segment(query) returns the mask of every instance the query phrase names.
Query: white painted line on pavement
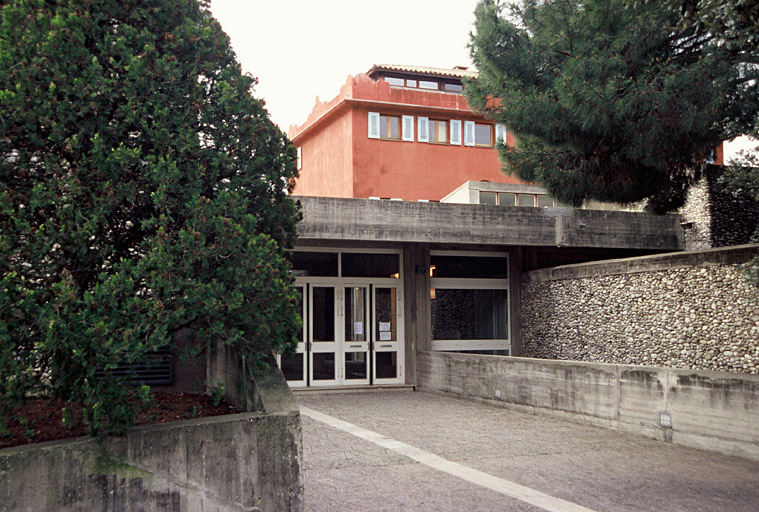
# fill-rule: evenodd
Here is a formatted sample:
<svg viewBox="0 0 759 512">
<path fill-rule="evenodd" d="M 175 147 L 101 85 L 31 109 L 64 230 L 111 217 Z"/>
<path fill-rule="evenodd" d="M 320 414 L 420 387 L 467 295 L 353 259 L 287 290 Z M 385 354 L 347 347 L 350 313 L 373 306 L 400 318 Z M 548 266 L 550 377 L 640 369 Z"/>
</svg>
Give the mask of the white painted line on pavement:
<svg viewBox="0 0 759 512">
<path fill-rule="evenodd" d="M 593 512 L 592 510 L 581 506 L 521 485 L 474 469 L 446 459 L 432 453 L 393 439 L 322 413 L 301 405 L 300 413 L 320 422 L 401 454 L 437 470 L 442 471 L 470 482 L 487 488 L 530 504 L 551 512 Z"/>
</svg>

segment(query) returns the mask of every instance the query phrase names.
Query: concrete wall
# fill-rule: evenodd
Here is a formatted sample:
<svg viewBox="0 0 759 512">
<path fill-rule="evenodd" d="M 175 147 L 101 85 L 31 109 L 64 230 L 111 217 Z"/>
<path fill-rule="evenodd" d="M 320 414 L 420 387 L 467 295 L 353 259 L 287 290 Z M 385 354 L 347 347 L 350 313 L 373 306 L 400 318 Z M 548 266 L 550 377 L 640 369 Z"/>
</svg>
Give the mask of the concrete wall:
<svg viewBox="0 0 759 512">
<path fill-rule="evenodd" d="M 759 376 L 647 367 L 561 361 L 550 361 L 522 358 L 430 352 L 419 352 L 417 359 L 417 389 L 488 400 L 522 409 L 556 416 L 647 436 L 687 446 L 702 448 L 759 461 Z M 671 429 L 660 419 L 660 413 L 666 413 L 671 421 Z"/>
<path fill-rule="evenodd" d="M 682 249 L 682 229 L 678 215 L 653 215 L 644 213 L 588 210 L 577 210 L 568 208 L 504 207 L 484 205 L 467 205 L 444 203 L 430 203 L 313 197 L 294 197 L 302 205 L 303 219 L 298 225 L 299 239 L 304 244 L 314 240 L 349 242 L 360 241 L 473 245 L 550 247 L 590 249 L 619 249 L 669 251 Z"/>
<path fill-rule="evenodd" d="M 300 481 L 300 422 L 297 413 L 265 414 L 261 412 L 232 415 L 132 428 L 124 438 L 108 438 L 101 444 L 89 437 L 0 450 L 0 511 L 148 511 L 217 512 L 302 510 L 302 489 Z"/>
<path fill-rule="evenodd" d="M 759 252 L 759 244 L 731 248 L 676 253 L 557 267 L 529 272 L 522 278 L 522 355 L 530 357 L 658 366 L 759 374 L 759 289 L 747 283 L 738 266 Z"/>
<path fill-rule="evenodd" d="M 297 405 L 277 365 L 272 363 L 267 373 L 246 381 L 248 391 L 247 404 L 241 392 L 243 378 L 238 359 L 226 345 L 222 344 L 208 355 L 208 378 L 214 385 L 220 380 L 225 383 L 228 399 L 237 405 L 257 412 L 223 416 L 132 428 L 125 437 L 106 438 L 101 443 L 89 437 L 0 450 L 0 511 L 71 511 L 98 510 L 119 512 L 127 510 L 201 512 L 299 511 L 303 509 L 303 491 L 301 478 L 302 448 L 300 416 Z"/>
</svg>

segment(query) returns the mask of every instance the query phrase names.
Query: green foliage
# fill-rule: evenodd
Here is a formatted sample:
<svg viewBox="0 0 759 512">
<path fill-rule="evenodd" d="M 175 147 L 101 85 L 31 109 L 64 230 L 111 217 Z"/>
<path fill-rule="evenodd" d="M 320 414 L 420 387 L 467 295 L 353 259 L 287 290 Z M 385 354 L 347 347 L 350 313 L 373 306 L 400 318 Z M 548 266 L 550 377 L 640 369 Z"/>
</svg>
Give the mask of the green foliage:
<svg viewBox="0 0 759 512">
<path fill-rule="evenodd" d="M 122 432 L 133 421 L 135 400 L 145 399 L 145 392 L 129 388 L 110 372 L 120 363 L 146 363 L 146 355 L 167 345 L 176 331 L 191 328 L 200 347 L 223 339 L 256 363 L 274 351 L 286 353 L 294 349 L 300 320 L 284 250 L 294 243 L 298 209 L 287 196 L 295 177 L 294 148 L 270 120 L 262 102 L 251 95 L 256 80 L 242 74 L 226 36 L 207 10 L 207 3 L 194 0 L 15 0 L 2 3 L 0 14 L 0 386 L 0 413 L 5 421 L 13 407 L 31 393 L 45 393 L 81 405 L 90 433 Z"/>
<path fill-rule="evenodd" d="M 710 149 L 754 120 L 758 107 L 751 94 L 756 87 L 757 71 L 697 27 L 677 28 L 680 14 L 656 2 L 631 2 L 623 0 L 524 0 L 506 15 L 501 5 L 491 0 L 483 0 L 476 9 L 476 31 L 472 36 L 472 54 L 481 76 L 466 87 L 471 105 L 503 123 L 516 135 L 516 148 L 500 148 L 505 170 L 521 179 L 543 185 L 560 201 L 577 206 L 589 199 L 625 203 L 647 200 L 653 211 L 669 211 L 681 205 L 688 188 L 699 175 L 704 156 Z"/>
</svg>

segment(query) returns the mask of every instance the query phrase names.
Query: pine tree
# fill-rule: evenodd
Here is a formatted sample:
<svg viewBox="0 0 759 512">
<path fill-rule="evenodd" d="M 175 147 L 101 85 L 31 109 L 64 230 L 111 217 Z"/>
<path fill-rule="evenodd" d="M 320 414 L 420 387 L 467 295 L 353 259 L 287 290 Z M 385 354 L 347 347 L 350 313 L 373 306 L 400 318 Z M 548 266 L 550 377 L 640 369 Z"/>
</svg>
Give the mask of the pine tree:
<svg viewBox="0 0 759 512">
<path fill-rule="evenodd" d="M 704 158 L 714 147 L 753 120 L 758 106 L 751 99 L 750 89 L 756 85 L 757 71 L 699 27 L 678 27 L 678 12 L 656 2 L 632 2 L 624 0 L 524 0 L 507 14 L 494 0 L 483 0 L 476 9 L 476 30 L 472 37 L 472 55 L 480 73 L 478 80 L 468 85 L 467 92 L 471 105 L 504 124 L 516 135 L 516 148 L 500 148 L 505 170 L 523 180 L 544 185 L 555 198 L 577 207 L 588 199 L 624 203 L 648 200 L 649 207 L 656 212 L 671 211 L 683 203 L 688 187 L 698 178 Z"/>
<path fill-rule="evenodd" d="M 134 392 L 110 373 L 119 363 L 143 364 L 149 353 L 167 346 L 178 330 L 191 329 L 198 349 L 220 340 L 235 347 L 260 367 L 272 353 L 293 351 L 299 320 L 284 250 L 294 243 L 298 210 L 287 196 L 295 177 L 294 150 L 282 132 L 271 122 L 263 102 L 252 96 L 255 79 L 242 74 L 226 35 L 208 11 L 207 0 L 14 0 L 3 3 L 0 22 L 0 373 L 0 412 L 6 420 L 15 404 L 31 393 L 48 394 L 84 406 L 84 419 L 92 433 L 120 432 L 130 425 L 135 410 L 126 402 Z"/>
</svg>

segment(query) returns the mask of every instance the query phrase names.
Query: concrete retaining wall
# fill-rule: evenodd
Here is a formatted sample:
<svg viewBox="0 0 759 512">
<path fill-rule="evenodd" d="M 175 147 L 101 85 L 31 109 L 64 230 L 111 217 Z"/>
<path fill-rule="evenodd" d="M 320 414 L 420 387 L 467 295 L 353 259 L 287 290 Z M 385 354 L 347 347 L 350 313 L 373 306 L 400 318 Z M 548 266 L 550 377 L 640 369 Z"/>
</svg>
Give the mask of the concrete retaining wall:
<svg viewBox="0 0 759 512">
<path fill-rule="evenodd" d="M 229 400 L 241 407 L 246 406 L 259 412 L 223 416 L 132 428 L 125 437 L 110 437 L 99 442 L 91 437 L 31 445 L 0 450 L 0 511 L 105 511 L 258 512 L 299 511 L 303 509 L 303 491 L 301 475 L 302 449 L 301 428 L 299 411 L 285 380 L 273 359 L 268 373 L 247 381 L 247 404 L 240 393 L 242 376 L 237 359 L 222 345 L 209 358 L 209 378 L 224 382 Z"/>
<path fill-rule="evenodd" d="M 689 446 L 712 450 L 759 461 L 759 376 L 648 367 L 531 359 L 510 357 L 430 352 L 419 352 L 417 359 L 417 388 L 425 391 L 440 392 L 492 401 L 523 409 L 581 421 Z M 672 428 L 665 426 L 668 418 Z"/>
<path fill-rule="evenodd" d="M 0 510 L 5 511 L 183 511 L 216 511 L 220 512 L 302 510 L 302 491 L 300 481 L 300 422 L 297 413 L 270 414 L 245 413 L 134 428 L 124 438 L 108 438 L 101 444 L 89 437 L 0 450 Z"/>
<path fill-rule="evenodd" d="M 566 360 L 659 366 L 758 374 L 759 370 L 759 289 L 749 284 L 740 271 L 740 265 L 759 253 L 759 245 L 754 244 L 728 248 L 676 253 L 565 266 L 533 271 L 524 275 L 521 284 L 521 329 L 523 356 Z"/>
</svg>

